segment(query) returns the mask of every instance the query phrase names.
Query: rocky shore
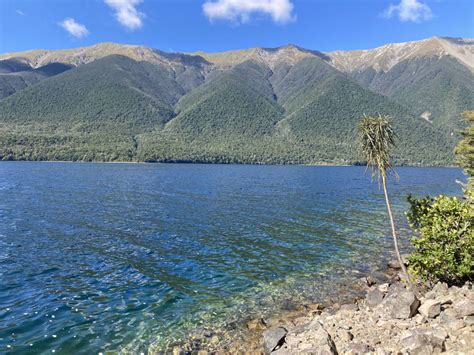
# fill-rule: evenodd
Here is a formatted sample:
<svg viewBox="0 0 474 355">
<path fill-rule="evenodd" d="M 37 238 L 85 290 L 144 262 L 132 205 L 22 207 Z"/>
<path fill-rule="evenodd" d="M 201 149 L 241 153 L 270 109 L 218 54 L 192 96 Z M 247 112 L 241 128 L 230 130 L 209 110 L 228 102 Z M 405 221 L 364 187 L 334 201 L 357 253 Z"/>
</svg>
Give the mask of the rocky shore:
<svg viewBox="0 0 474 355">
<path fill-rule="evenodd" d="M 351 303 L 341 305 L 335 304 L 325 309 L 315 306 L 307 315 L 283 322 L 264 330 L 261 339 L 264 353 L 281 354 L 298 354 L 302 353 L 321 354 L 433 354 L 441 353 L 458 354 L 474 354 L 474 291 L 471 284 L 466 284 L 461 287 L 450 287 L 440 282 L 430 289 L 425 289 L 419 299 L 405 287 L 396 271 L 396 263 L 392 262 L 386 280 L 378 281 L 371 277 L 360 279 L 356 287 L 365 288 L 366 296 Z"/>
<path fill-rule="evenodd" d="M 334 303 L 327 305 L 313 304 L 305 305 L 300 309 L 271 318 L 257 318 L 247 322 L 249 336 L 244 339 L 223 341 L 222 336 L 214 334 L 194 339 L 188 344 L 173 348 L 173 355 L 190 354 L 206 355 L 211 354 L 244 353 L 251 354 L 318 354 L 322 355 L 347 354 L 420 354 L 426 355 L 442 353 L 451 354 L 474 354 L 474 292 L 472 283 L 467 283 L 461 287 L 451 286 L 441 283 L 429 287 L 425 286 L 418 289 L 418 298 L 400 280 L 399 267 L 397 261 L 390 261 L 385 272 L 376 272 L 369 276 L 360 278 L 353 284 L 348 286 L 362 296 L 342 304 Z"/>
</svg>

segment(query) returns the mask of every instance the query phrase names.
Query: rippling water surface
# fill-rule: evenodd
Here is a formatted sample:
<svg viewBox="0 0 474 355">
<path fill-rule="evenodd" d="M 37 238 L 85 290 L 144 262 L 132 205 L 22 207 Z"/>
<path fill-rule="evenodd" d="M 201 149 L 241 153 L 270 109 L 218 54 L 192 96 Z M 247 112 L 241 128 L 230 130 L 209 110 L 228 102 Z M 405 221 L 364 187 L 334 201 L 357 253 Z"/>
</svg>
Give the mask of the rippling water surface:
<svg viewBox="0 0 474 355">
<path fill-rule="evenodd" d="M 383 257 L 391 247 L 382 194 L 361 167 L 340 167 L 131 164 L 94 164 L 1 162 L 0 167 L 0 353 L 93 353 L 124 350 L 145 351 L 152 344 L 161 349 L 197 330 L 234 326 L 239 329 L 244 318 L 292 307 L 295 303 L 332 297 L 346 281 L 383 263 Z M 455 179 L 464 179 L 460 169 L 436 168 L 399 168 L 400 182 L 391 181 L 391 190 L 398 219 L 405 234 L 403 213 L 406 195 L 411 192 L 417 195 L 445 193 L 460 194 L 461 190 Z"/>
</svg>

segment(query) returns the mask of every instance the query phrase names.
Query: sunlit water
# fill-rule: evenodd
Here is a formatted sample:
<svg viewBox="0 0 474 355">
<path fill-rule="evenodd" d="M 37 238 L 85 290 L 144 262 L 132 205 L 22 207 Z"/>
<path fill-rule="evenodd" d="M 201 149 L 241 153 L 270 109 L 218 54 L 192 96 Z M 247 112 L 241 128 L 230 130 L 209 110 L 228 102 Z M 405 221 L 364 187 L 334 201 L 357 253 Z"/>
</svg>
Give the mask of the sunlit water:
<svg viewBox="0 0 474 355">
<path fill-rule="evenodd" d="M 247 317 L 276 312 L 301 302 L 322 300 L 335 295 L 349 281 L 383 264 L 391 245 L 383 196 L 362 167 L 341 167 L 125 164 L 90 164 L 3 162 L 0 166 L 0 353 L 27 353 L 90 354 L 107 351 L 146 351 L 151 344 L 162 349 L 198 330 L 232 326 L 238 332 Z M 408 234 L 404 214 L 406 194 L 461 194 L 461 187 L 454 181 L 464 179 L 460 169 L 436 168 L 399 168 L 400 182 L 390 181 L 390 188 L 398 220 L 405 238 Z"/>
</svg>

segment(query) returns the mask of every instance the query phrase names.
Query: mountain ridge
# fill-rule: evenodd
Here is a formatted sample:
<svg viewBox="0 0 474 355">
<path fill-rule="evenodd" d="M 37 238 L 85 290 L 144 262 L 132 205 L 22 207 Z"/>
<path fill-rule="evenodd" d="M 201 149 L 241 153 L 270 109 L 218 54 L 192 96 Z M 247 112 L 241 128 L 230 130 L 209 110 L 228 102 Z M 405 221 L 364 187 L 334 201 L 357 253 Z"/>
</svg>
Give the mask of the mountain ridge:
<svg viewBox="0 0 474 355">
<path fill-rule="evenodd" d="M 339 50 L 323 52 L 312 49 L 308 49 L 294 44 L 287 44 L 276 47 L 253 47 L 244 49 L 230 50 L 215 52 L 165 52 L 158 49 L 140 45 L 121 44 L 112 42 L 103 42 L 88 46 L 75 48 L 54 50 L 37 49 L 0 54 L 0 60 L 15 58 L 21 58 L 33 68 L 37 68 L 52 62 L 56 62 L 73 65 L 86 64 L 94 60 L 113 54 L 123 55 L 138 61 L 144 60 L 157 64 L 177 64 L 179 56 L 200 57 L 212 64 L 223 64 L 228 65 L 237 64 L 248 59 L 253 59 L 257 56 L 271 55 L 282 51 L 291 56 L 297 56 L 297 59 L 309 56 L 317 56 L 326 60 L 337 69 L 345 71 L 351 71 L 362 67 L 361 61 L 367 63 L 367 55 L 370 54 L 377 59 L 370 58 L 369 64 L 375 66 L 377 70 L 387 70 L 393 66 L 393 62 L 386 62 L 383 56 L 401 54 L 398 60 L 414 58 L 418 56 L 443 56 L 450 55 L 474 71 L 474 39 L 469 38 L 437 37 L 439 36 L 420 40 L 387 44 L 373 48 L 353 50 Z M 456 46 L 461 47 L 465 51 L 456 50 Z M 354 58 L 358 56 L 362 57 L 358 61 Z M 387 63 L 380 63 L 376 61 L 382 61 Z"/>
<path fill-rule="evenodd" d="M 463 60 L 471 61 L 472 40 L 432 38 L 422 41 L 388 45 L 365 51 L 365 58 L 354 52 L 324 53 L 290 45 L 273 48 L 256 48 L 216 53 L 168 53 L 141 46 L 104 43 L 88 47 L 55 51 L 36 50 L 0 56 L 0 104 L 0 159 L 112 161 L 116 160 L 210 162 L 287 163 L 356 163 L 358 159 L 355 142 L 357 122 L 362 114 L 390 114 L 403 140 L 395 154 L 396 163 L 403 164 L 441 165 L 451 163 L 458 130 L 464 125 L 458 117 L 463 110 L 474 108 L 474 75 L 470 67 L 449 53 L 464 54 Z M 464 53 L 451 48 L 463 48 Z"/>
</svg>

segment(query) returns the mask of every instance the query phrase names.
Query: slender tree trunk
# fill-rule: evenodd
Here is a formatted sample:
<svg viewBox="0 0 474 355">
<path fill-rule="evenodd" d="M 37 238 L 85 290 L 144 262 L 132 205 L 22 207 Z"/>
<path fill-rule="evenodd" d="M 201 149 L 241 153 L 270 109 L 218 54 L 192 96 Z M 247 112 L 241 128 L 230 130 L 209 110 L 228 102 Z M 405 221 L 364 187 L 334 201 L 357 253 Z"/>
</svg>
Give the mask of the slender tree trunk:
<svg viewBox="0 0 474 355">
<path fill-rule="evenodd" d="M 416 293 L 416 291 L 413 286 L 407 272 L 406 268 L 399 250 L 398 242 L 398 238 L 396 232 L 395 224 L 390 203 L 388 195 L 386 180 L 386 175 L 382 171 L 382 182 L 385 198 L 386 205 L 388 213 L 390 220 L 395 251 L 397 256 L 398 261 L 404 275 L 411 289 Z"/>
</svg>

